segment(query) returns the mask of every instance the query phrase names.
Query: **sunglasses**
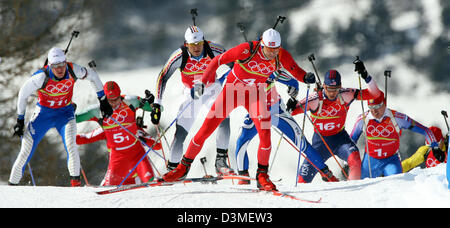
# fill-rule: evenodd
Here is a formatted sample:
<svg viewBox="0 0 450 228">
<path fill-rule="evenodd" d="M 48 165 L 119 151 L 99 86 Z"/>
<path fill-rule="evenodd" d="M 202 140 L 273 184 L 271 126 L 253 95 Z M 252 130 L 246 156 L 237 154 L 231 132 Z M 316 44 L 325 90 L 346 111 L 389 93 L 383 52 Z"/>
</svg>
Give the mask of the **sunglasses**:
<svg viewBox="0 0 450 228">
<path fill-rule="evenodd" d="M 66 62 L 60 62 L 62 63 L 57 63 L 49 65 L 53 68 L 58 68 L 65 67 L 66 66 Z"/>
<path fill-rule="evenodd" d="M 372 110 L 373 109 L 378 109 L 382 107 L 383 105 L 383 103 L 379 103 L 381 104 L 373 105 L 369 105 L 368 108 Z"/>
<path fill-rule="evenodd" d="M 188 45 L 193 46 L 197 46 L 205 44 L 204 43 L 204 41 L 198 41 L 200 42 L 192 43 L 188 43 Z"/>
<path fill-rule="evenodd" d="M 330 92 L 335 92 L 339 91 L 341 87 L 324 87 L 325 89 L 326 90 Z"/>
</svg>

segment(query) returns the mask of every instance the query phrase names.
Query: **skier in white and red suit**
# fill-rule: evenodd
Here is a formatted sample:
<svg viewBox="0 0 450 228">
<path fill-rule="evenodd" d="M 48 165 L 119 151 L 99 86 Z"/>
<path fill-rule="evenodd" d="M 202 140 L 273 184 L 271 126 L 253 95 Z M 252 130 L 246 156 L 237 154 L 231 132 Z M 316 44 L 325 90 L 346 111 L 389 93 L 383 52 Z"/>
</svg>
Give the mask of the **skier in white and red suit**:
<svg viewBox="0 0 450 228">
<path fill-rule="evenodd" d="M 105 186 L 114 185 L 119 185 L 131 170 L 136 165 L 146 152 L 141 142 L 110 118 L 100 119 L 98 109 L 95 107 L 76 115 L 77 122 L 81 122 L 87 120 L 97 121 L 102 126 L 89 133 L 82 134 L 78 134 L 76 138 L 77 144 L 86 144 L 95 142 L 101 140 L 106 140 L 109 153 L 109 160 L 108 169 L 104 179 L 101 185 Z M 156 142 L 152 138 L 146 135 L 144 131 L 137 126 L 136 121 L 136 109 L 141 108 L 146 111 L 151 111 L 151 106 L 147 100 L 134 96 L 121 96 L 120 88 L 115 81 L 109 81 L 105 83 L 104 89 L 107 99 L 113 110 L 112 117 L 129 131 L 135 135 L 139 135 L 140 137 L 147 145 L 151 146 Z M 152 181 L 154 177 L 154 173 L 151 164 L 146 156 L 129 177 L 122 183 L 125 185 L 138 183 Z M 152 149 L 157 150 L 161 150 L 161 145 L 159 141 Z"/>
<path fill-rule="evenodd" d="M 214 82 L 216 70 L 220 65 L 235 62 L 233 67 L 227 78 L 226 84 L 213 105 L 200 129 L 191 141 L 187 150 L 180 164 L 173 170 L 163 176 L 164 181 L 173 181 L 185 178 L 189 170 L 191 164 L 201 149 L 205 141 L 214 131 L 221 122 L 228 116 L 231 111 L 240 106 L 244 106 L 248 112 L 257 129 L 260 141 L 257 158 L 258 158 L 258 167 L 256 176 L 258 188 L 269 191 L 276 190 L 276 187 L 269 178 L 268 173 L 268 163 L 271 150 L 271 117 L 267 101 L 266 89 L 267 85 L 266 81 L 271 74 L 279 69 L 283 68 L 293 75 L 299 82 L 311 83 L 315 83 L 315 76 L 311 73 L 307 73 L 296 64 L 290 53 L 281 47 L 281 36 L 275 29 L 268 29 L 263 34 L 261 41 L 256 41 L 246 42 L 239 45 L 214 58 L 208 66 L 203 75 L 200 83 L 194 84 L 194 96 L 199 97 L 203 92 L 205 85 L 207 86 Z"/>
<path fill-rule="evenodd" d="M 176 129 L 173 141 L 170 148 L 170 155 L 167 164 L 168 172 L 177 167 L 182 158 L 184 143 L 189 132 L 195 121 L 202 106 L 206 106 L 208 110 L 222 89 L 222 85 L 226 77 L 226 73 L 218 77 L 214 84 L 207 88 L 201 99 L 194 99 L 192 91 L 195 82 L 200 80 L 204 71 L 214 57 L 225 52 L 225 50 L 221 45 L 205 40 L 204 34 L 200 28 L 196 26 L 189 26 L 185 33 L 185 43 L 179 48 L 173 52 L 157 78 L 156 93 L 156 99 L 153 110 L 151 114 L 151 120 L 153 124 L 158 125 L 160 121 L 162 108 L 162 98 L 168 81 L 174 74 L 179 69 L 184 88 L 175 88 L 183 91 L 184 96 L 176 99 L 184 99 L 183 103 L 180 105 L 175 126 Z M 216 137 L 216 144 L 217 152 L 215 164 L 217 174 L 222 175 L 227 175 L 232 173 L 232 169 L 227 165 L 228 155 L 228 147 L 230 135 L 230 122 L 228 117 L 219 125 Z"/>
</svg>

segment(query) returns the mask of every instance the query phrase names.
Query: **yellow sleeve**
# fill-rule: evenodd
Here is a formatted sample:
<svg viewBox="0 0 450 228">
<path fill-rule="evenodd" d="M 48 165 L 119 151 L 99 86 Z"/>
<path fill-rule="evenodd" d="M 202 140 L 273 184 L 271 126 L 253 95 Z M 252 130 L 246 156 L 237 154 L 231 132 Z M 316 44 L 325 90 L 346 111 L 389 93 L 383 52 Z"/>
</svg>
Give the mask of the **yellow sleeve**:
<svg viewBox="0 0 450 228">
<path fill-rule="evenodd" d="M 403 172 L 407 172 L 414 168 L 418 166 L 425 161 L 425 155 L 428 151 L 431 148 L 428 146 L 422 146 L 417 149 L 417 150 L 412 156 L 402 161 L 402 166 Z"/>
</svg>

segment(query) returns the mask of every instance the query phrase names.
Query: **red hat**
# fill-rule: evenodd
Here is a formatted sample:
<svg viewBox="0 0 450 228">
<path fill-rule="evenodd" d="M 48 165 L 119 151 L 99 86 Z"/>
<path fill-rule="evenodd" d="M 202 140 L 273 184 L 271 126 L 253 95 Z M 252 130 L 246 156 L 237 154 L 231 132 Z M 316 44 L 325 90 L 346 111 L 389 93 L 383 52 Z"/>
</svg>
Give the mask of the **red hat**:
<svg viewBox="0 0 450 228">
<path fill-rule="evenodd" d="M 118 97 L 121 95 L 121 91 L 120 88 L 116 82 L 112 81 L 109 81 L 105 83 L 103 89 L 107 98 L 109 99 L 113 99 Z"/>
<path fill-rule="evenodd" d="M 385 99 L 384 94 L 382 91 L 381 93 L 377 98 L 373 99 L 369 99 L 367 102 L 369 106 L 382 104 L 384 102 L 385 104 Z"/>
<path fill-rule="evenodd" d="M 429 128 L 433 133 L 435 137 L 437 142 L 439 142 L 443 139 L 443 135 L 441 129 L 439 127 L 433 126 Z"/>
</svg>

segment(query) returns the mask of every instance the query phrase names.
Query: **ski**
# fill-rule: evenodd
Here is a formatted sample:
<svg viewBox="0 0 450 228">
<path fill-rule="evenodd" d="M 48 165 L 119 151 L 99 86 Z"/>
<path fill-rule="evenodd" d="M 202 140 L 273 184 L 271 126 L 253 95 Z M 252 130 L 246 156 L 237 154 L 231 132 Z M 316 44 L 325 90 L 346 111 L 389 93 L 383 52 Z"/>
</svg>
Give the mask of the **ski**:
<svg viewBox="0 0 450 228">
<path fill-rule="evenodd" d="M 155 181 L 138 184 L 122 186 L 111 189 L 96 192 L 96 194 L 100 195 L 104 195 L 121 192 L 131 190 L 143 188 L 147 187 L 168 186 L 176 184 L 196 183 L 200 182 L 201 183 L 215 183 L 220 180 L 230 180 L 234 179 L 241 180 L 254 180 L 256 179 L 245 176 L 233 175 L 229 175 L 231 176 L 218 176 L 216 177 L 212 176 L 208 176 L 197 178 L 187 178 L 182 180 L 170 182 L 167 182 L 161 179 Z"/>
<path fill-rule="evenodd" d="M 290 199 L 299 201 L 303 202 L 312 203 L 320 203 L 322 202 L 322 198 L 320 198 L 317 200 L 309 200 L 301 198 L 285 193 L 281 192 L 277 190 L 268 191 L 257 189 L 236 188 L 235 188 L 232 189 L 234 189 L 242 191 L 246 191 L 256 193 L 260 193 L 260 192 L 268 194 L 279 197 L 289 198 Z"/>
</svg>

